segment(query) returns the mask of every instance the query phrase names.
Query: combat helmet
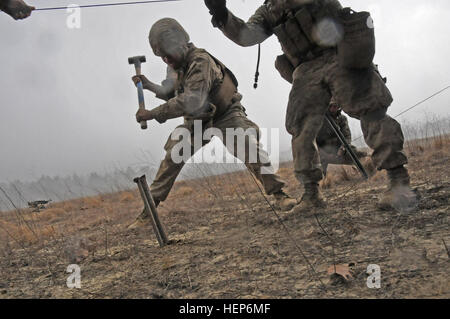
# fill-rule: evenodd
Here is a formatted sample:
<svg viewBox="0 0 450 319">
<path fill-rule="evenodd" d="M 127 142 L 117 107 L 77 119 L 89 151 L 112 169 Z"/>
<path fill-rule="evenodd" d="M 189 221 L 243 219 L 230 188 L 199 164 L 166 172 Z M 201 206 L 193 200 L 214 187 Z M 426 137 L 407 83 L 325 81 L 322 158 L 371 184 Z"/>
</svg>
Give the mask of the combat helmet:
<svg viewBox="0 0 450 319">
<path fill-rule="evenodd" d="M 180 48 L 189 43 L 190 39 L 189 35 L 181 25 L 175 19 L 169 18 L 163 18 L 154 23 L 150 31 L 149 36 L 149 41 L 153 51 L 156 56 L 162 56 L 165 54 L 176 52 Z"/>
</svg>

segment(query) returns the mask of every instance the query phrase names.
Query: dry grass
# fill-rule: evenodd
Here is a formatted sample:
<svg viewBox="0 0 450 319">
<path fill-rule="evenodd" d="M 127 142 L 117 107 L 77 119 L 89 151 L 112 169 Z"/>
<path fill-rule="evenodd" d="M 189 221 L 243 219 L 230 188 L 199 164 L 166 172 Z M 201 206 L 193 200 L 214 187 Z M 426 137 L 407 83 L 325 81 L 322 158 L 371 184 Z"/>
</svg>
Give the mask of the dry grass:
<svg viewBox="0 0 450 319">
<path fill-rule="evenodd" d="M 101 196 L 96 196 L 94 197 L 87 197 L 83 199 L 83 203 L 86 208 L 98 208 L 102 206 L 103 204 L 103 200 L 102 202 Z"/>
<path fill-rule="evenodd" d="M 121 203 L 125 203 L 134 201 L 136 199 L 135 195 L 131 192 L 122 192 L 119 196 L 119 200 Z"/>
<path fill-rule="evenodd" d="M 341 181 L 349 181 L 353 179 L 352 176 L 353 170 L 347 166 L 340 166 L 338 176 L 338 180 Z"/>
<path fill-rule="evenodd" d="M 0 230 L 1 228 L 3 232 L 7 233 L 8 236 L 11 235 L 15 237 L 15 235 L 17 236 L 20 232 L 20 230 L 18 226 L 10 222 L 3 220 L 0 219 Z"/>
<path fill-rule="evenodd" d="M 231 238 L 238 233 L 243 235 L 242 241 L 248 243 L 248 237 L 254 238 L 247 248 L 251 253 L 258 238 L 265 243 L 255 247 L 263 251 L 268 250 L 264 237 L 273 228 L 270 219 L 266 217 L 265 202 L 246 170 L 223 175 L 189 181 L 177 182 L 167 201 L 163 203 L 160 212 L 164 224 L 169 227 L 171 235 L 176 234 L 183 243 L 179 245 L 181 259 L 167 259 L 159 265 L 165 271 L 169 272 L 180 267 L 187 254 L 186 247 L 203 247 L 202 240 L 209 240 L 204 246 L 222 257 L 221 253 L 229 248 L 229 262 L 242 257 L 243 253 L 232 255 L 238 245 L 233 245 Z M 16 220 L 17 211 L 4 212 L 0 220 L 0 235 L 4 238 L 3 243 L 11 246 L 13 250 L 21 247 L 17 242 L 27 247 L 38 247 L 37 243 L 47 243 L 54 253 L 63 249 L 54 242 L 78 242 L 78 238 L 87 238 L 90 246 L 86 248 L 93 256 L 95 251 L 117 262 L 124 262 L 123 269 L 137 267 L 141 270 L 142 265 L 148 262 L 149 251 L 153 251 L 154 238 L 149 236 L 148 232 L 131 236 L 125 229 L 142 210 L 143 205 L 137 190 L 123 192 L 73 200 L 60 203 L 53 203 L 48 209 L 36 214 L 25 210 L 20 213 L 30 226 Z M 435 162 L 435 168 L 448 158 L 450 147 L 450 138 L 448 136 L 409 143 L 406 150 L 410 156 L 415 178 L 423 165 Z M 330 166 L 327 178 L 322 181 L 322 186 L 328 195 L 345 190 L 359 178 L 359 172 L 350 167 Z M 288 189 L 293 192 L 302 192 L 293 173 L 293 163 L 284 163 L 278 173 L 287 183 Z M 211 255 L 209 250 L 200 250 L 192 258 L 199 261 L 200 268 L 208 266 L 207 260 L 214 260 L 219 265 L 229 265 L 216 256 Z M 387 173 L 375 171 L 368 185 L 380 186 L 385 183 Z M 365 201 L 365 197 L 361 196 L 352 202 L 353 207 L 359 207 L 359 201 Z M 350 204 L 342 199 L 338 204 L 349 209 Z M 248 259 L 243 258 L 244 262 L 257 259 L 258 255 L 250 255 Z M 261 264 L 247 267 L 257 272 Z M 273 245 L 274 252 L 281 247 L 276 241 Z M 147 259 L 134 263 L 130 262 L 143 256 Z M 102 262 L 97 260 L 88 267 L 95 267 Z M 194 274 L 189 273 L 188 286 L 190 279 L 195 280 Z M 105 262 L 110 272 L 112 263 Z M 219 266 L 209 269 L 220 272 Z M 291 251 L 284 256 L 295 255 Z M 158 259 L 154 257 L 151 262 L 156 263 Z M 249 207 L 244 206 L 245 201 L 249 202 Z M 341 211 L 341 206 L 336 207 L 336 211 Z M 353 193 L 347 200 L 355 198 Z M 240 225 L 246 225 L 244 229 L 239 229 Z M 204 273 L 201 268 L 198 277 Z M 217 278 L 213 285 L 221 281 Z M 192 293 L 195 298 L 201 295 Z M 190 259 L 185 265 L 191 265 Z M 330 229 L 336 224 L 329 224 Z M 203 283 L 193 283 L 199 286 Z M 241 278 L 235 282 L 242 282 Z M 274 236 L 279 241 L 278 235 Z"/>
<path fill-rule="evenodd" d="M 43 222 L 47 222 L 51 223 L 66 217 L 66 213 L 68 212 L 62 208 L 51 208 L 43 211 L 38 214 L 38 221 Z"/>
<path fill-rule="evenodd" d="M 57 203 L 52 205 L 54 207 L 59 207 L 68 212 L 78 211 L 82 206 L 81 201 L 79 200 L 74 200 L 70 201 L 66 201 L 61 203 Z"/>
<path fill-rule="evenodd" d="M 182 196 L 187 196 L 191 195 L 194 191 L 193 188 L 186 186 L 181 186 L 176 192 L 177 195 Z"/>
<path fill-rule="evenodd" d="M 51 239 L 55 238 L 57 233 L 53 226 L 49 225 L 44 226 L 40 227 L 38 231 L 34 231 L 28 227 L 24 225 L 17 226 L 11 223 L 6 222 L 0 220 L 0 229 L 6 232 L 7 238 L 14 244 L 19 244 L 22 246 L 26 246 Z"/>
</svg>

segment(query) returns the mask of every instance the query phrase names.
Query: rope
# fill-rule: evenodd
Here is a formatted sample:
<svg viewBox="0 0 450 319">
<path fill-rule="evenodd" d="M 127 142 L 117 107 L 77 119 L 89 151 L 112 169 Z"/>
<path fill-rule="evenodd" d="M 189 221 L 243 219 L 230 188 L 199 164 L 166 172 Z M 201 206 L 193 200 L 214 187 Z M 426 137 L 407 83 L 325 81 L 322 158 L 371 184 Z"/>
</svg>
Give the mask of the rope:
<svg viewBox="0 0 450 319">
<path fill-rule="evenodd" d="M 313 276 L 318 281 L 326 291 L 326 286 L 320 278 L 314 267 L 310 261 L 307 257 L 303 249 L 297 242 L 281 218 L 279 214 L 278 214 L 273 206 L 267 198 L 263 190 L 257 181 L 255 176 L 248 170 L 248 174 L 249 173 L 253 181 L 256 185 L 260 193 L 268 205 L 275 216 L 277 220 L 284 230 L 289 239 L 292 241 L 296 248 L 299 252 L 308 265 Z"/>
<path fill-rule="evenodd" d="M 398 114 L 394 117 L 394 119 L 410 111 L 424 103 L 429 100 L 439 95 L 450 88 L 450 86 L 448 86 L 443 89 L 442 89 L 428 97 L 412 106 Z M 352 142 L 356 141 L 364 137 L 362 135 L 357 138 L 353 139 Z"/>
<path fill-rule="evenodd" d="M 416 104 L 402 112 L 395 116 L 394 118 L 396 118 L 408 112 L 413 109 L 429 100 L 438 95 L 442 93 L 448 89 L 450 88 L 450 86 L 447 86 L 447 87 L 439 91 L 425 99 Z"/>
<path fill-rule="evenodd" d="M 82 5 L 77 7 L 82 8 L 86 8 L 103 7 L 118 6 L 131 5 L 146 4 L 153 3 L 168 2 L 181 1 L 179 0 L 150 0 L 148 1 L 139 1 L 129 2 L 109 3 L 100 4 Z M 61 10 L 65 10 L 69 7 L 67 6 L 63 6 L 65 7 L 56 7 L 38 8 L 33 11 L 46 11 Z"/>
</svg>

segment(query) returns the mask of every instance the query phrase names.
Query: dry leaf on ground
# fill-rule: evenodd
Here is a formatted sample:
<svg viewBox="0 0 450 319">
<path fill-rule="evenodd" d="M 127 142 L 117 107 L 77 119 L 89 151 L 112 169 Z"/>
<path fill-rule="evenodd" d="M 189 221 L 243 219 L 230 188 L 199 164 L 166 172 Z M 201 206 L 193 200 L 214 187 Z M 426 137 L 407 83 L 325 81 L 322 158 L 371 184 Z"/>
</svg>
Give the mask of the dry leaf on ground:
<svg viewBox="0 0 450 319">
<path fill-rule="evenodd" d="M 345 264 L 341 265 L 333 265 L 328 268 L 328 274 L 331 275 L 338 275 L 342 277 L 346 280 L 348 281 L 352 279 L 353 279 L 351 264 Z"/>
</svg>

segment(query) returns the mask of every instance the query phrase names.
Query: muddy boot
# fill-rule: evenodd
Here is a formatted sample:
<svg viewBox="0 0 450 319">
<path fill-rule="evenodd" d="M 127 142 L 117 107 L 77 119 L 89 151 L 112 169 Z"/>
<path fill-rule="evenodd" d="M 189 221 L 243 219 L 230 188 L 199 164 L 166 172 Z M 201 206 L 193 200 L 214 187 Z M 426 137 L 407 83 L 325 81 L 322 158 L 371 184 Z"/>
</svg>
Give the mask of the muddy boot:
<svg viewBox="0 0 450 319">
<path fill-rule="evenodd" d="M 398 209 L 396 210 L 411 209 L 417 207 L 418 201 L 416 194 L 412 190 L 410 186 L 410 178 L 408 172 L 406 168 L 402 166 L 391 170 L 387 170 L 387 174 L 389 179 L 390 184 L 388 189 L 381 197 L 379 201 L 378 206 L 380 209 L 385 210 Z"/>
<path fill-rule="evenodd" d="M 303 196 L 300 202 L 294 209 L 294 213 L 297 214 L 306 213 L 317 209 L 321 209 L 326 208 L 326 204 L 324 200 L 321 192 L 318 183 L 309 183 L 304 185 L 305 189 Z"/>
<path fill-rule="evenodd" d="M 282 190 L 278 192 L 273 194 L 273 195 L 275 199 L 275 206 L 282 211 L 288 211 L 292 209 L 297 203 L 297 199 L 292 198 L 288 195 Z"/>
<path fill-rule="evenodd" d="M 142 212 L 131 225 L 128 226 L 129 231 L 130 230 L 144 227 L 151 224 L 151 218 L 149 213 L 144 207 L 144 209 Z M 155 203 L 156 207 L 158 207 L 160 202 L 156 200 L 155 199 Z"/>
</svg>

